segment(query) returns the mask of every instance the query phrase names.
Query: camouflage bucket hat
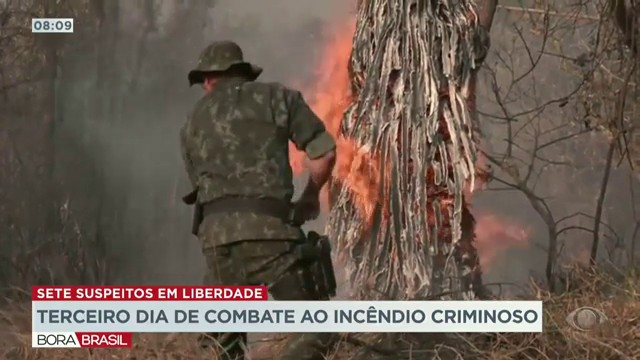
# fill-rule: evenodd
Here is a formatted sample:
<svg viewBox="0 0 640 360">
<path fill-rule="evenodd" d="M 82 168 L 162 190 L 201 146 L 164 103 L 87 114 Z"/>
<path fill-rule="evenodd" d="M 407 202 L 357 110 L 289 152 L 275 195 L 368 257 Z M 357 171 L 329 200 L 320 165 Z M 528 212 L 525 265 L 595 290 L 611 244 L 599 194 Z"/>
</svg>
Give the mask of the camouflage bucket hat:
<svg viewBox="0 0 640 360">
<path fill-rule="evenodd" d="M 231 41 L 221 41 L 212 43 L 200 55 L 197 67 L 188 73 L 188 78 L 190 85 L 203 82 L 205 73 L 218 72 L 223 72 L 231 70 L 233 68 L 238 68 L 246 74 L 250 80 L 254 80 L 262 73 L 263 69 L 244 60 L 243 53 L 239 45 Z"/>
</svg>

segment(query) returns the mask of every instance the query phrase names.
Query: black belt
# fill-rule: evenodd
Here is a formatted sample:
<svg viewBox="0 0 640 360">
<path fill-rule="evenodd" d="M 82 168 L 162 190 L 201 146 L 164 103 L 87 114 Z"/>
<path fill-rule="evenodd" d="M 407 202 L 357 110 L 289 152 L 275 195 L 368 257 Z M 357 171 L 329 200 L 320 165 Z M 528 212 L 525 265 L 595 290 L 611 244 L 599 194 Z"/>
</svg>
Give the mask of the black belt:
<svg viewBox="0 0 640 360">
<path fill-rule="evenodd" d="M 271 198 L 253 198 L 229 197 L 217 199 L 202 205 L 204 216 L 214 213 L 224 213 L 243 212 L 269 216 L 279 218 L 286 222 L 290 221 L 292 207 L 290 203 L 282 200 Z"/>
</svg>

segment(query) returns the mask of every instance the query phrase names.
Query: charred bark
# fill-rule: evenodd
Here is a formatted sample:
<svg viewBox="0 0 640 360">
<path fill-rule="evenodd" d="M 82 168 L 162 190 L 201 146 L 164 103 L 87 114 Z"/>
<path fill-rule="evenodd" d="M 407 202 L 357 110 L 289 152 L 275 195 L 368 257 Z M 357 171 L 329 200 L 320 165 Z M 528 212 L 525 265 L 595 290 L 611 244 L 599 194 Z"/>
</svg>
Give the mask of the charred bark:
<svg viewBox="0 0 640 360">
<path fill-rule="evenodd" d="M 623 38 L 624 43 L 631 51 L 636 58 L 640 55 L 640 21 L 638 5 L 635 1 L 615 0 L 610 0 L 609 3 L 610 10 L 615 23 Z"/>
<path fill-rule="evenodd" d="M 400 0 L 373 0 L 358 2 L 357 25 L 350 62 L 353 102 L 344 115 L 340 135 L 355 142 L 360 149 L 365 149 L 370 155 L 370 164 L 364 169 L 352 169 L 372 178 L 371 184 L 377 189 L 375 199 L 357 199 L 347 186 L 335 182 L 331 184 L 332 211 L 328 226 L 329 233 L 337 240 L 339 250 L 350 254 L 350 278 L 355 288 L 360 289 L 359 298 L 470 298 L 478 295 L 480 284 L 479 262 L 473 243 L 474 220 L 466 204 L 464 190 L 476 180 L 476 142 L 478 136 L 473 93 L 475 77 L 484 48 L 478 44 L 478 34 L 490 28 L 496 1 L 488 1 L 478 8 L 470 1 L 419 2 Z M 364 213 L 356 204 L 360 201 L 374 202 L 373 214 Z"/>
</svg>

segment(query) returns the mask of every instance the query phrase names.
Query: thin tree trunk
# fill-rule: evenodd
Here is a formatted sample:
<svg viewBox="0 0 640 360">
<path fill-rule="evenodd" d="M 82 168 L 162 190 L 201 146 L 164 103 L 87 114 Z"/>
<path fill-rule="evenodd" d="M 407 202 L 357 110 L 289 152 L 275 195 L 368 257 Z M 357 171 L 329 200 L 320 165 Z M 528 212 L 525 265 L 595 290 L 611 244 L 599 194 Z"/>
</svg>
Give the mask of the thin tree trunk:
<svg viewBox="0 0 640 360">
<path fill-rule="evenodd" d="M 41 108 L 42 114 L 41 121 L 37 126 L 33 143 L 36 147 L 36 175 L 38 179 L 40 191 L 38 195 L 38 206 L 44 219 L 44 226 L 41 230 L 48 233 L 55 232 L 56 215 L 54 183 L 55 161 L 55 151 L 54 138 L 57 109 L 56 104 L 56 86 L 58 71 L 58 58 L 59 36 L 53 34 L 43 36 L 39 45 L 44 53 L 44 60 L 42 64 L 42 89 Z M 43 15 L 47 18 L 56 17 L 55 10 L 55 0 L 44 0 L 43 5 Z"/>
<path fill-rule="evenodd" d="M 594 224 L 593 237 L 590 255 L 590 265 L 595 266 L 597 260 L 597 256 L 600 240 L 600 230 L 602 221 L 602 217 L 609 181 L 616 145 L 616 141 L 611 140 L 608 149 L 603 177 L 600 187 L 600 191 L 597 199 L 596 208 L 594 216 Z"/>
<path fill-rule="evenodd" d="M 615 23 L 622 35 L 625 43 L 631 50 L 634 56 L 640 55 L 640 23 L 639 10 L 633 0 L 628 5 L 625 0 L 609 0 L 609 6 Z"/>
</svg>

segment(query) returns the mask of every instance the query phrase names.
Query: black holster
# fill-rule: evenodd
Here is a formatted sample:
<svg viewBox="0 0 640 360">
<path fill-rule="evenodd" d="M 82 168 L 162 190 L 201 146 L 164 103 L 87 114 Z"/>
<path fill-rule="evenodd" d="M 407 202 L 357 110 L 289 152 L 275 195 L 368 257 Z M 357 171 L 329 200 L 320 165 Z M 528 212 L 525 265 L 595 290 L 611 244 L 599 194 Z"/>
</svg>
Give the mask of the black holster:
<svg viewBox="0 0 640 360">
<path fill-rule="evenodd" d="M 315 232 L 311 231 L 307 235 L 305 243 L 298 245 L 296 250 L 303 267 L 302 274 L 305 288 L 314 298 L 321 299 L 328 299 L 336 296 L 337 283 L 331 256 L 331 246 L 328 236 L 322 236 Z"/>
<path fill-rule="evenodd" d="M 183 197 L 182 199 L 185 204 L 194 206 L 194 210 L 192 222 L 192 234 L 197 236 L 200 224 L 203 220 L 203 209 L 202 205 L 198 201 L 198 190 L 194 189 L 193 191 Z"/>
</svg>

